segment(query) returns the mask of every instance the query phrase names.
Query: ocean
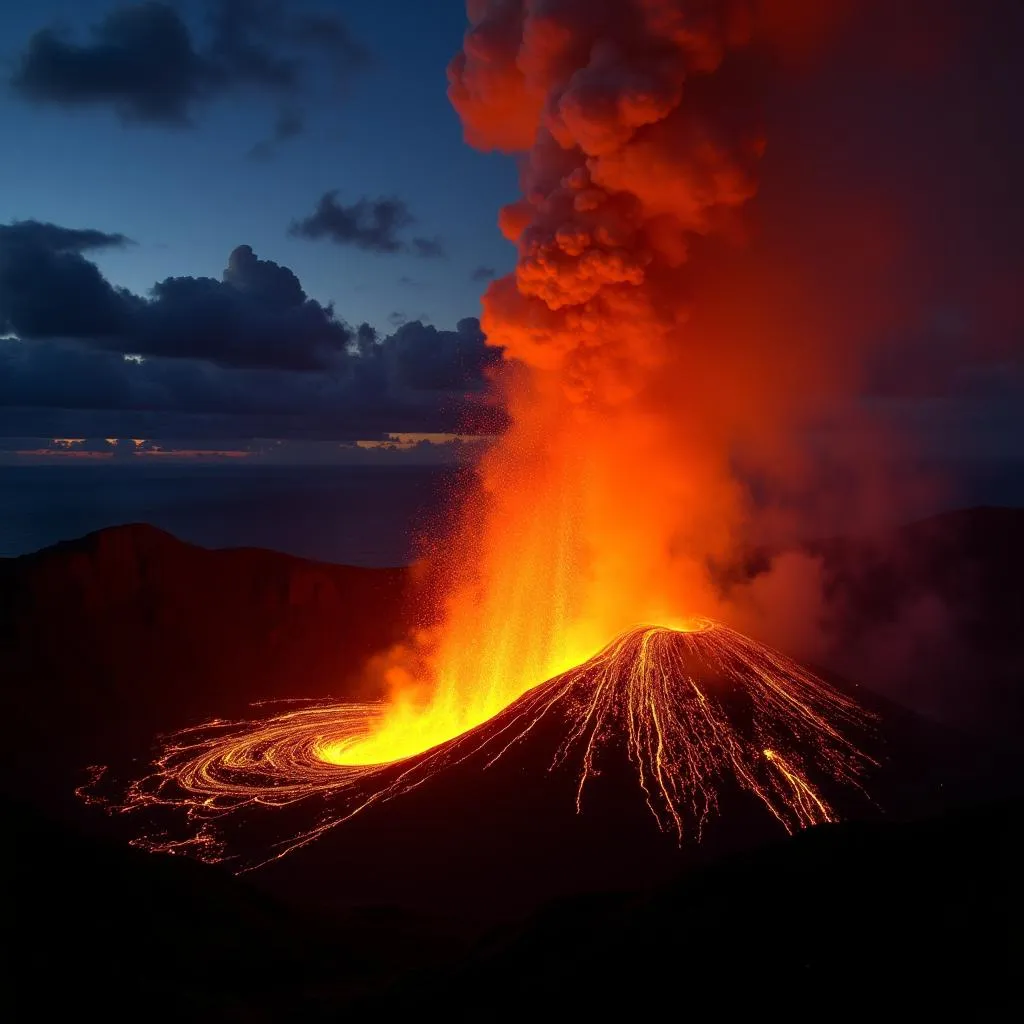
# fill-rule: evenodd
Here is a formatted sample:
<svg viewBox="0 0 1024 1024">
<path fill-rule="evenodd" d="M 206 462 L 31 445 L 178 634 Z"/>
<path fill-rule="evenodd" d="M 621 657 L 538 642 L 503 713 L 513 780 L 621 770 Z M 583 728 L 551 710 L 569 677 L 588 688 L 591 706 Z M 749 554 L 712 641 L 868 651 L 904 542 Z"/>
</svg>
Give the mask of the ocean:
<svg viewBox="0 0 1024 1024">
<path fill-rule="evenodd" d="M 205 547 L 263 547 L 321 561 L 364 566 L 408 565 L 419 549 L 417 538 L 434 536 L 450 511 L 459 471 L 452 466 L 406 465 L 274 465 L 192 463 L 181 461 L 148 464 L 99 462 L 17 465 L 0 465 L 0 557 L 17 556 L 106 527 L 144 521 Z M 1024 506 L 1024 466 L 1015 464 L 961 469 L 944 500 L 904 512 L 901 522 L 949 509 L 982 504 Z"/>
<path fill-rule="evenodd" d="M 364 566 L 407 565 L 417 552 L 417 537 L 432 535 L 449 507 L 457 470 L 447 466 L 346 466 L 156 465 L 48 465 L 0 466 L 0 557 L 17 556 L 106 527 L 135 522 L 148 522 L 186 541 L 208 547 L 263 547 L 321 561 Z"/>
</svg>

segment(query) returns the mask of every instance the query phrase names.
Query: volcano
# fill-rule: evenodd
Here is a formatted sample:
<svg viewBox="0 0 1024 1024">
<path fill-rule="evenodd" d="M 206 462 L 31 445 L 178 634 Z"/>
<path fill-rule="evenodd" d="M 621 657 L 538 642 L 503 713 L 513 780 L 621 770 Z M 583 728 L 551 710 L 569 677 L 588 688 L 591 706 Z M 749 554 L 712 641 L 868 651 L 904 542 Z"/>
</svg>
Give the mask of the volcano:
<svg viewBox="0 0 1024 1024">
<path fill-rule="evenodd" d="M 587 662 L 531 689 L 488 722 L 416 756 L 385 764 L 347 763 L 379 722 L 383 705 L 344 703 L 299 704 L 257 721 L 211 723 L 170 736 L 149 776 L 132 783 L 113 809 L 149 816 L 140 845 L 158 852 L 188 852 L 204 860 L 226 863 L 288 889 L 316 877 L 316 900 L 402 894 L 405 901 L 454 888 L 465 896 L 520 890 L 531 897 L 570 890 L 578 883 L 620 885 L 670 870 L 678 861 L 846 817 L 872 814 L 869 777 L 879 766 L 877 714 L 786 657 L 717 622 L 703 621 L 686 631 L 646 625 L 624 634 Z M 92 800 L 106 788 L 103 780 L 84 791 Z"/>
<path fill-rule="evenodd" d="M 0 665 L 11 724 L 2 788 L 99 833 L 180 851 L 239 870 L 270 861 L 244 877 L 283 896 L 321 904 L 394 903 L 448 909 L 456 903 L 531 906 L 567 892 L 631 887 L 671 875 L 683 863 L 714 860 L 719 852 L 760 845 L 814 820 L 904 817 L 993 796 L 1017 774 L 1015 757 L 994 763 L 999 743 L 980 744 L 831 674 L 824 688 L 816 674 L 786 661 L 797 703 L 805 677 L 813 712 L 842 738 L 839 742 L 769 682 L 761 647 L 723 628 L 681 633 L 642 629 L 620 638 L 592 660 L 526 693 L 490 721 L 402 765 L 339 765 L 373 726 L 383 706 L 360 700 L 359 669 L 400 631 L 403 574 L 319 565 L 265 552 L 203 551 L 153 530 L 127 526 L 17 560 L 0 560 Z M 976 581 L 968 606 L 979 621 L 1017 621 L 1001 577 L 1013 578 L 1002 541 L 979 552 L 965 541 L 934 558 L 950 579 Z M 992 515 L 982 510 L 910 530 L 925 552 L 931 536 L 994 536 Z M 106 801 L 137 810 L 108 817 L 67 798 L 83 781 L 83 765 L 111 765 L 99 788 Z M 989 629 L 971 649 L 973 672 L 961 676 L 962 705 L 980 700 L 994 675 Z M 222 719 L 166 741 L 136 800 L 126 800 L 126 786 L 145 772 L 153 735 L 222 715 Z M 911 594 L 932 583 L 909 573 L 895 536 L 889 574 Z M 875 593 L 838 573 L 834 590 L 854 610 Z M 826 807 L 798 803 L 781 767 L 795 769 Z M 714 729 L 724 725 L 739 744 L 739 761 L 723 760 Z M 698 776 L 663 770 L 696 749 Z M 316 700 L 250 707 L 250 702 L 299 694 Z M 638 771 L 659 748 L 663 773 Z M 968 643 L 973 634 L 957 621 L 949 628 Z M 1000 728 L 1018 719 L 1004 702 Z M 720 644 L 730 635 L 741 648 L 730 655 Z M 665 655 L 671 663 L 664 675 L 652 670 Z M 232 743 L 240 763 L 221 757 Z M 900 591 L 883 606 L 901 608 Z"/>
</svg>

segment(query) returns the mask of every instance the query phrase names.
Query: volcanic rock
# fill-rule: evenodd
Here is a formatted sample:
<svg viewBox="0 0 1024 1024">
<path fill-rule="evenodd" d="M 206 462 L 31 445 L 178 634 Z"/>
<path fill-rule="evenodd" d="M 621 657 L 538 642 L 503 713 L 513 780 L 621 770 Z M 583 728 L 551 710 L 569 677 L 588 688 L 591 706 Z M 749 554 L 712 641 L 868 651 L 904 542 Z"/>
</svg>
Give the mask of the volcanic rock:
<svg viewBox="0 0 1024 1024">
<path fill-rule="evenodd" d="M 325 565 L 257 549 L 205 550 L 148 525 L 131 525 L 103 531 L 26 556 L 0 561 L 0 701 L 9 732 L 4 746 L 2 779 L 17 779 L 16 795 L 24 798 L 26 785 L 47 802 L 72 793 L 86 766 L 129 754 L 144 756 L 156 734 L 208 718 L 245 715 L 253 701 L 345 695 L 364 685 L 359 672 L 367 659 L 403 634 L 402 610 L 406 571 Z"/>
</svg>

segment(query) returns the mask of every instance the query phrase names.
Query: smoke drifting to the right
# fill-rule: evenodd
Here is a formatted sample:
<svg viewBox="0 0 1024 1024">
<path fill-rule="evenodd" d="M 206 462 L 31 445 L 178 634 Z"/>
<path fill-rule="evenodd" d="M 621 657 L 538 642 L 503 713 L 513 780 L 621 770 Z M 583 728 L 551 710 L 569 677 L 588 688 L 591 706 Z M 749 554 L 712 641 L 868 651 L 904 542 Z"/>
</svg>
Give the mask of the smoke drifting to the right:
<svg viewBox="0 0 1024 1024">
<path fill-rule="evenodd" d="M 412 679 L 429 679 L 428 694 L 438 740 L 483 721 L 527 687 L 578 663 L 636 623 L 684 624 L 690 614 L 721 617 L 805 657 L 825 651 L 820 560 L 792 550 L 797 541 L 888 526 L 935 504 L 945 483 L 940 469 L 906 472 L 932 440 L 917 420 L 999 352 L 998 340 L 956 327 L 983 301 L 993 278 L 1018 270 L 991 243 L 997 198 L 1008 186 L 1006 162 L 967 144 L 975 122 L 955 104 L 957 76 L 970 70 L 976 45 L 964 4 L 809 3 L 804 0 L 590 0 L 471 0 L 465 47 L 450 68 L 451 96 L 472 145 L 521 154 L 522 198 L 503 209 L 499 225 L 520 253 L 516 273 L 493 283 L 484 298 L 483 329 L 509 360 L 497 379 L 512 424 L 481 466 L 479 491 L 465 504 L 453 551 L 433 563 L 433 593 L 443 595 L 440 617 L 398 660 L 391 674 L 400 707 L 425 695 L 405 689 Z M 789 551 L 747 580 L 740 570 L 751 553 Z M 969 197 L 956 192 L 964 160 L 980 190 Z"/>
<path fill-rule="evenodd" d="M 733 406 L 730 454 L 749 483 L 745 542 L 787 552 L 762 569 L 750 586 L 732 588 L 729 612 L 734 621 L 801 655 L 881 685 L 924 709 L 942 704 L 920 689 L 942 690 L 942 675 L 963 670 L 954 624 L 970 601 L 921 583 L 931 571 L 885 545 L 890 528 L 946 508 L 993 499 L 968 490 L 964 480 L 977 452 L 999 450 L 1016 416 L 1006 397 L 1023 378 L 1024 261 L 1019 244 L 1024 225 L 1019 198 L 1024 146 L 1015 132 L 1017 102 L 1011 48 L 990 38 L 1000 22 L 1021 22 L 1021 8 L 1004 1 L 804 4 L 767 3 L 781 56 L 764 79 L 766 150 L 757 200 L 750 206 L 748 244 L 693 263 L 701 277 L 691 326 L 715 341 L 703 369 L 713 379 L 706 392 Z M 854 623 L 882 561 L 895 573 L 888 616 L 865 631 Z M 795 543 L 845 534 L 874 536 L 853 559 L 796 552 Z M 797 31 L 801 7 L 834 14 L 804 36 Z"/>
</svg>

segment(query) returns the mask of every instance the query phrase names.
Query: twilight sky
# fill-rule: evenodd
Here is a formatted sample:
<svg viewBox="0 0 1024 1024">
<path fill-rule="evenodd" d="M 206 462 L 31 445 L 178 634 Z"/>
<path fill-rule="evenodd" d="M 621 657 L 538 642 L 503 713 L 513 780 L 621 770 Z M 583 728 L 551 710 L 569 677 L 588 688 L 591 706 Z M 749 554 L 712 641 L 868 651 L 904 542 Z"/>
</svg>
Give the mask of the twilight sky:
<svg viewBox="0 0 1024 1024">
<path fill-rule="evenodd" d="M 114 99 L 87 101 L 85 81 L 70 79 L 63 104 L 45 95 L 35 102 L 10 87 L 0 91 L 0 116 L 5 138 L 19 140 L 0 159 L 0 221 L 25 218 L 125 234 L 138 244 L 94 254 L 95 261 L 114 282 L 141 294 L 162 278 L 186 274 L 220 276 L 230 252 L 244 242 L 260 256 L 291 267 L 311 297 L 334 302 L 346 320 L 388 330 L 390 314 L 427 315 L 436 326 L 453 328 L 460 318 L 475 315 L 482 284 L 472 276 L 479 267 L 510 270 L 515 255 L 495 229 L 498 206 L 516 196 L 515 167 L 508 159 L 478 153 L 463 144 L 459 122 L 446 97 L 445 65 L 459 47 L 466 22 L 461 0 L 379 0 L 373 3 L 333 0 L 274 5 L 261 0 L 225 5 L 193 0 L 176 6 L 198 51 L 212 43 L 211 16 L 224 9 L 280 9 L 330 15 L 350 41 L 334 50 L 310 43 L 285 46 L 249 27 L 245 35 L 274 58 L 296 58 L 303 64 L 296 87 L 246 81 L 241 74 L 207 98 L 184 99 L 168 115 L 120 106 Z M 398 236 L 440 238 L 446 258 L 421 258 L 413 251 L 386 254 L 287 235 L 291 222 L 312 214 L 322 195 L 333 190 L 344 207 L 365 199 L 399 198 L 417 222 Z M 37 4 L 0 4 L 3 69 L 9 80 L 35 31 L 54 25 L 67 29 L 66 41 L 88 46 L 91 29 L 120 5 L 110 0 L 41 0 Z M 297 133 L 279 144 L 266 145 L 280 125 Z"/>
<path fill-rule="evenodd" d="M 42 0 L 0 6 L 0 256 L 0 435 L 369 437 L 396 430 L 490 429 L 497 420 L 481 403 L 482 371 L 494 358 L 474 322 L 486 281 L 513 268 L 515 253 L 496 230 L 498 208 L 518 193 L 514 160 L 470 149 L 446 97 L 445 69 L 467 24 L 463 0 L 198 0 L 120 5 L 110 0 Z M 863 13 L 827 44 L 794 33 L 788 72 L 768 79 L 763 98 L 769 145 L 753 215 L 761 249 L 800 273 L 812 316 L 835 325 L 838 345 L 853 327 L 875 333 L 868 399 L 930 439 L 929 445 L 1016 458 L 1023 454 L 1011 435 L 1021 424 L 1024 267 L 1020 189 L 1024 166 L 1020 126 L 1022 12 L 1014 0 L 940 0 L 891 4 L 863 0 Z M 803 0 L 763 0 L 771 9 L 796 10 Z"/>
<path fill-rule="evenodd" d="M 496 210 L 517 191 L 514 163 L 468 149 L 446 95 L 445 65 L 460 45 L 466 17 L 462 3 L 389 0 L 371 5 L 340 0 L 192 0 L 178 4 L 118 4 L 105 0 L 48 1 L 37 5 L 1 7 L 0 120 L 5 138 L 17 140 L 0 161 L 0 333 L 27 343 L 0 342 L 0 434 L 368 435 L 388 430 L 471 428 L 481 368 L 494 358 L 473 322 L 486 281 L 514 266 L 514 253 L 496 231 Z M 135 351 L 150 359 L 126 368 L 122 356 Z M 352 349 L 373 357 L 354 361 Z"/>
</svg>

